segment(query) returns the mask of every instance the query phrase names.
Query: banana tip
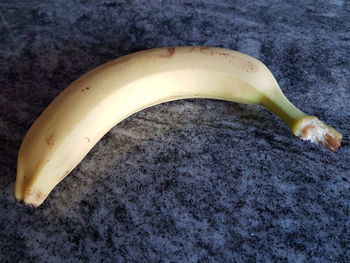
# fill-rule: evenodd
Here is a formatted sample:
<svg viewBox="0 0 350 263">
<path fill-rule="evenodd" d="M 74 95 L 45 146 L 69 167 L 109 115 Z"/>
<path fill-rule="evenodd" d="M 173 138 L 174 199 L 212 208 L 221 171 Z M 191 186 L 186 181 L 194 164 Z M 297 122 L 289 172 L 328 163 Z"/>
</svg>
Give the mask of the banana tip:
<svg viewBox="0 0 350 263">
<path fill-rule="evenodd" d="M 32 209 L 37 208 L 37 205 L 30 203 L 26 203 L 22 200 L 17 200 L 17 205 L 24 206 Z"/>
</svg>

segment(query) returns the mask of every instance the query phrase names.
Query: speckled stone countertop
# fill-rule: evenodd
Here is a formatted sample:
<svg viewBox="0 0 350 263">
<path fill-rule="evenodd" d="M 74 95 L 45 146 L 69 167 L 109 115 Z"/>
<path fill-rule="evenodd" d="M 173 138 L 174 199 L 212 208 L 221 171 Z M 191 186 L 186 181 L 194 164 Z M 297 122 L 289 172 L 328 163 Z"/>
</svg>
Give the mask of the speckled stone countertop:
<svg viewBox="0 0 350 263">
<path fill-rule="evenodd" d="M 272 1 L 213 1 L 209 0 L 163 1 L 66 0 L 24 1 L 2 0 L 0 4 L 0 140 L 1 147 L 0 255 L 0 262 L 286 262 L 350 263 L 350 149 L 349 145 L 350 111 L 350 2 L 345 0 L 313 1 Z M 30 209 L 16 204 L 12 195 L 16 173 L 16 158 L 21 141 L 32 123 L 57 94 L 83 73 L 113 58 L 148 48 L 181 45 L 203 45 L 224 47 L 248 53 L 263 61 L 275 75 L 287 97 L 305 112 L 317 116 L 344 134 L 343 147 L 336 154 L 294 137 L 284 123 L 262 107 L 201 99 L 170 102 L 147 109 L 130 117 L 111 130 L 68 177 L 60 184 L 39 209 Z"/>
</svg>

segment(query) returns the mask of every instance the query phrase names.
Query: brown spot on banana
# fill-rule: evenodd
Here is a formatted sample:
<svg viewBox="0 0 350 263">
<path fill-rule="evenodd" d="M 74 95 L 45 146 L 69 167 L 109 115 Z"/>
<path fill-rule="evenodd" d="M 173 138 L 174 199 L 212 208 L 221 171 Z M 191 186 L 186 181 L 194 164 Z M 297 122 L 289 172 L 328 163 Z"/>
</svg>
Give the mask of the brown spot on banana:
<svg viewBox="0 0 350 263">
<path fill-rule="evenodd" d="M 46 143 L 50 149 L 54 144 L 55 142 L 54 143 L 55 136 L 56 135 L 52 134 L 50 135 L 45 139 Z"/>
<path fill-rule="evenodd" d="M 165 54 L 161 54 L 158 56 L 164 58 L 168 58 L 172 57 L 175 51 L 175 47 L 170 47 L 168 48 L 167 49 L 167 53 Z"/>
<path fill-rule="evenodd" d="M 37 191 L 35 194 L 35 199 L 37 200 L 41 200 L 43 196 L 43 193 L 41 191 Z"/>
<path fill-rule="evenodd" d="M 87 87 L 81 89 L 82 93 L 83 92 L 86 90 L 90 90 L 91 86 L 87 86 Z"/>
<path fill-rule="evenodd" d="M 217 54 L 217 52 L 215 52 L 214 48 L 210 47 L 199 47 L 199 51 L 203 53 L 204 54 L 210 55 L 213 56 Z"/>
<path fill-rule="evenodd" d="M 42 168 L 43 165 L 48 162 L 48 160 L 44 161 L 45 160 L 38 162 L 30 172 L 25 174 L 23 178 L 23 180 L 21 188 L 21 198 L 25 198 L 24 197 L 26 194 L 26 192 L 30 193 L 31 191 L 30 186 L 32 181 Z"/>
<path fill-rule="evenodd" d="M 219 52 L 221 53 L 217 53 L 220 55 L 226 57 L 224 58 L 232 57 L 232 55 L 228 53 L 224 52 Z"/>
<path fill-rule="evenodd" d="M 259 70 L 257 65 L 252 62 L 248 61 L 245 66 L 246 68 L 246 70 L 249 74 L 250 72 L 252 73 L 257 72 Z"/>
</svg>

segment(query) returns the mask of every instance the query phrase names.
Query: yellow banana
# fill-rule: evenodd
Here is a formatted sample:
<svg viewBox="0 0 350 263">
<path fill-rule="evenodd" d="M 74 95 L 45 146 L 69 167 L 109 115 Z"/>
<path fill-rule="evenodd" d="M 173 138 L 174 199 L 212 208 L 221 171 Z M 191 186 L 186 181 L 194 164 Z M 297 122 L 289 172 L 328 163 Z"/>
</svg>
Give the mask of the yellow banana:
<svg viewBox="0 0 350 263">
<path fill-rule="evenodd" d="M 239 52 L 213 47 L 169 47 L 138 52 L 111 61 L 96 68 L 82 76 L 63 91 L 47 108 L 34 123 L 26 135 L 19 150 L 15 191 L 15 199 L 32 206 L 39 206 L 57 184 L 69 174 L 99 140 L 113 127 L 127 117 L 145 108 L 164 102 L 186 98 L 211 98 L 243 103 L 253 103 L 265 106 L 287 123 L 295 135 L 323 145 L 334 152 L 340 145 L 342 135 L 313 116 L 309 116 L 298 109 L 285 97 L 273 75 L 263 63 L 254 58 Z"/>
</svg>

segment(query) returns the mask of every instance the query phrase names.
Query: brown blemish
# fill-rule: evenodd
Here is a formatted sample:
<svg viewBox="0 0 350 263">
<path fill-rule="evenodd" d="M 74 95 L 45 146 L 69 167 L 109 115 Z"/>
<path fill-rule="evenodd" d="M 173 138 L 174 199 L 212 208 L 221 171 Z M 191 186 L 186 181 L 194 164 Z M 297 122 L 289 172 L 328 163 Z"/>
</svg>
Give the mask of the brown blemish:
<svg viewBox="0 0 350 263">
<path fill-rule="evenodd" d="M 174 54 L 175 50 L 175 47 L 170 47 L 172 48 L 168 48 L 169 57 L 170 57 Z"/>
<path fill-rule="evenodd" d="M 26 192 L 30 195 L 32 191 L 30 187 L 32 182 L 42 168 L 45 163 L 44 161 L 39 161 L 30 172 L 25 175 L 24 174 L 23 182 L 21 187 L 22 191 L 21 196 L 25 196 L 26 194 Z"/>
<path fill-rule="evenodd" d="M 222 56 L 227 59 L 228 59 L 228 62 L 234 66 L 238 67 L 242 67 L 243 70 L 244 68 L 246 72 L 250 73 L 257 72 L 259 71 L 259 67 L 254 63 L 250 61 L 243 61 L 241 62 L 237 61 L 237 55 L 222 51 L 220 52 L 216 52 L 212 50 L 210 52 L 211 55 L 217 55 Z"/>
<path fill-rule="evenodd" d="M 23 180 L 23 182 L 24 184 L 29 182 L 32 179 L 33 175 L 34 174 L 40 169 L 43 164 L 44 163 L 40 162 L 38 164 L 34 166 L 34 168 L 32 172 L 24 175 Z"/>
<path fill-rule="evenodd" d="M 158 56 L 164 58 L 168 58 L 172 57 L 175 51 L 175 47 L 170 47 L 168 48 L 167 49 L 167 53 L 165 54 L 161 54 Z"/>
<path fill-rule="evenodd" d="M 43 196 L 44 196 L 42 192 L 41 191 L 37 191 L 35 194 L 35 199 L 38 200 L 42 200 Z"/>
<path fill-rule="evenodd" d="M 200 47 L 200 48 L 199 50 L 204 53 L 207 54 L 209 54 L 213 56 L 217 54 L 218 54 L 213 47 Z"/>
<path fill-rule="evenodd" d="M 90 90 L 91 86 L 87 86 L 87 87 L 81 89 L 82 93 L 83 92 L 86 90 Z"/>
<path fill-rule="evenodd" d="M 231 57 L 231 54 L 224 52 L 219 52 L 221 53 L 217 53 L 220 55 L 226 57 L 224 58 Z"/>
<path fill-rule="evenodd" d="M 86 136 L 85 137 L 88 143 L 90 142 L 90 138 Z"/>
<path fill-rule="evenodd" d="M 55 138 L 54 134 L 49 135 L 46 139 L 46 143 L 50 149 L 54 144 L 54 136 Z"/>
<path fill-rule="evenodd" d="M 253 63 L 249 61 L 248 63 L 247 61 L 246 67 L 246 71 L 249 72 L 256 72 L 258 71 L 258 67 Z"/>
</svg>

